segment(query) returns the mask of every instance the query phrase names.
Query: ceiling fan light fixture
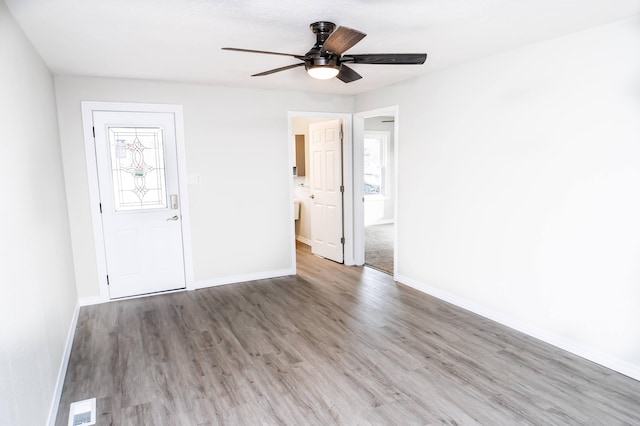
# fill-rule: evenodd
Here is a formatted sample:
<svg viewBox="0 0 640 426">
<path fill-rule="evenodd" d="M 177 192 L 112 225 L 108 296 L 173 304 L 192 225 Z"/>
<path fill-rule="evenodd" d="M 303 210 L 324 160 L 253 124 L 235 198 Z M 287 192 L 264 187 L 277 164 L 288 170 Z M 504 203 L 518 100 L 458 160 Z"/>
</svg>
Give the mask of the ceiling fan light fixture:
<svg viewBox="0 0 640 426">
<path fill-rule="evenodd" d="M 347 27 L 336 27 L 334 23 L 326 21 L 319 21 L 311 24 L 310 28 L 316 36 L 316 42 L 310 50 L 303 55 L 269 51 L 226 47 L 221 49 L 226 50 L 293 57 L 302 62 L 273 69 L 252 75 L 252 77 L 264 76 L 304 66 L 308 74 L 313 78 L 323 80 L 328 80 L 335 77 L 344 83 L 350 83 L 363 78 L 360 74 L 345 64 L 422 65 L 426 59 L 426 53 L 356 54 L 343 55 L 344 53 L 353 47 L 367 35 L 363 32 Z"/>
<path fill-rule="evenodd" d="M 339 73 L 340 70 L 339 67 L 329 66 L 314 66 L 307 69 L 308 74 L 315 79 L 326 80 L 336 77 Z"/>
</svg>

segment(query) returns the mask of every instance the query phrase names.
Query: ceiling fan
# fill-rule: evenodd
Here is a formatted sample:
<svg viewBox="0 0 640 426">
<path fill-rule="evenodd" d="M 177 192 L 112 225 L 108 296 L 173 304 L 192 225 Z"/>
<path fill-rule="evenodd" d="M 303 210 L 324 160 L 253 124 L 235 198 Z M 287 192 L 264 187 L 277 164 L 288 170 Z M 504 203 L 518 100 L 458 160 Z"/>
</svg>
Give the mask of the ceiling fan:
<svg viewBox="0 0 640 426">
<path fill-rule="evenodd" d="M 309 75 L 318 79 L 328 79 L 336 77 L 345 83 L 349 83 L 362 78 L 357 72 L 345 64 L 377 64 L 400 65 L 416 65 L 423 64 L 427 58 L 427 53 L 417 54 L 362 54 L 350 55 L 344 53 L 355 45 L 367 35 L 355 29 L 344 27 L 336 27 L 334 23 L 325 21 L 311 23 L 310 28 L 316 36 L 316 43 L 305 55 L 299 55 L 267 51 L 226 47 L 222 50 L 286 56 L 294 57 L 302 62 L 270 70 L 252 75 L 252 77 L 263 76 L 295 68 L 304 66 Z"/>
</svg>

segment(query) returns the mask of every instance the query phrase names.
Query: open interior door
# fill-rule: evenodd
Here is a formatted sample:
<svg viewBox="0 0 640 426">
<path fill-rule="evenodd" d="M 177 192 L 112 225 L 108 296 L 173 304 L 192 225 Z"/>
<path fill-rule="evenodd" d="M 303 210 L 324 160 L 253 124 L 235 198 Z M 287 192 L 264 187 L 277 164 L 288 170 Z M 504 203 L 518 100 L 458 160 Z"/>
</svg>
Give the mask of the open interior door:
<svg viewBox="0 0 640 426">
<path fill-rule="evenodd" d="M 340 263 L 344 262 L 343 223 L 343 194 L 344 190 L 342 175 L 342 129 L 341 120 L 326 121 L 309 125 L 310 142 L 311 194 L 312 201 L 311 218 L 311 227 L 312 253 Z"/>
</svg>

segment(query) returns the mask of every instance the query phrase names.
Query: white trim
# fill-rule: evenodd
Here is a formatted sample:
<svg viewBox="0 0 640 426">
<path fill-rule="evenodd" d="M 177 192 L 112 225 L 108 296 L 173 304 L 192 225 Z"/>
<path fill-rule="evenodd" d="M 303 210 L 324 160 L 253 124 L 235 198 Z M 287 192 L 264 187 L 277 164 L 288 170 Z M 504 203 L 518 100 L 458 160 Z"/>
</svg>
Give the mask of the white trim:
<svg viewBox="0 0 640 426">
<path fill-rule="evenodd" d="M 379 221 L 376 221 L 376 222 L 369 225 L 368 226 L 384 225 L 389 224 L 393 224 L 395 223 L 394 220 L 383 220 Z"/>
<path fill-rule="evenodd" d="M 106 261 L 104 249 L 104 238 L 100 216 L 99 207 L 100 199 L 99 194 L 98 177 L 95 146 L 92 142 L 93 140 L 93 122 L 92 113 L 93 109 L 99 107 L 93 103 L 81 102 L 84 139 L 85 155 L 87 170 L 87 178 L 89 190 L 90 207 L 94 240 L 94 247 L 96 258 L 96 265 L 100 296 L 101 301 L 109 301 L 109 296 L 106 279 L 107 272 L 106 267 Z"/>
<path fill-rule="evenodd" d="M 365 198 L 366 200 L 377 201 L 386 201 L 392 199 L 392 197 L 376 194 L 368 194 L 370 195 L 366 195 Z"/>
<path fill-rule="evenodd" d="M 537 327 L 525 323 L 509 316 L 429 285 L 404 276 L 397 276 L 396 281 L 461 308 L 467 310 L 552 345 L 639 381 L 640 379 L 640 366 L 628 362 L 584 346 L 579 343 Z"/>
<path fill-rule="evenodd" d="M 297 236 L 296 239 L 298 241 L 309 246 L 311 246 L 311 240 L 301 236 Z"/>
<path fill-rule="evenodd" d="M 57 377 L 56 385 L 53 396 L 48 416 L 47 425 L 51 426 L 55 425 L 64 383 L 69 362 L 79 315 L 80 304 L 76 304 L 68 331 L 64 349 Z"/>
<path fill-rule="evenodd" d="M 295 268 L 288 268 L 279 270 L 259 272 L 255 273 L 223 277 L 215 279 L 199 281 L 194 282 L 192 288 L 193 290 L 219 286 L 223 285 L 240 283 L 265 279 L 296 275 L 296 271 Z"/>
<path fill-rule="evenodd" d="M 89 193 L 94 239 L 94 245 L 100 295 L 100 301 L 105 302 L 110 300 L 106 277 L 107 273 L 104 237 L 99 209 L 100 201 L 95 146 L 93 142 L 93 111 L 160 112 L 173 113 L 176 138 L 176 145 L 178 168 L 178 180 L 182 221 L 182 231 L 186 289 L 192 289 L 193 281 L 193 263 L 191 233 L 188 194 L 188 182 L 186 170 L 186 162 L 183 119 L 183 109 L 181 105 L 103 102 L 82 101 L 81 104 Z"/>
<path fill-rule="evenodd" d="M 394 223 L 398 223 L 398 166 L 399 162 L 398 149 L 400 141 L 399 132 L 399 105 L 392 106 L 356 113 L 354 114 L 353 167 L 353 180 L 354 190 L 352 197 L 354 218 L 353 223 L 354 264 L 363 265 L 365 261 L 364 214 L 364 132 L 365 119 L 380 116 L 394 116 L 393 159 L 392 193 L 394 200 Z M 394 267 L 393 276 L 396 277 L 398 273 L 397 242 L 397 227 L 394 227 Z"/>
<path fill-rule="evenodd" d="M 188 291 L 193 284 L 194 278 L 194 272 L 192 246 L 188 189 L 188 180 L 184 130 L 184 119 L 182 106 L 176 105 L 176 110 L 174 111 L 174 120 L 175 118 L 174 128 L 176 136 L 176 149 L 178 164 L 178 178 L 179 192 L 181 216 L 183 249 L 185 277 L 185 287 Z"/>
<path fill-rule="evenodd" d="M 344 250 L 344 265 L 355 265 L 354 256 L 353 197 L 353 175 L 352 171 L 353 163 L 353 118 L 351 113 L 344 113 L 308 112 L 300 111 L 288 111 L 289 162 L 289 202 L 293 205 L 294 193 L 293 187 L 295 183 L 291 172 L 294 164 L 293 152 L 295 152 L 295 136 L 293 133 L 293 118 L 315 118 L 338 119 L 342 120 L 343 126 L 343 183 L 345 190 L 343 197 L 343 231 L 345 239 Z M 291 213 L 290 221 L 292 225 L 290 229 L 290 236 L 292 256 L 292 263 L 294 270 L 296 265 L 295 234 L 295 222 L 293 216 L 293 209 L 290 209 Z"/>
<path fill-rule="evenodd" d="M 100 297 L 90 297 L 88 298 L 82 298 L 78 300 L 78 303 L 81 307 L 94 305 L 104 303 L 106 302 Z"/>
<path fill-rule="evenodd" d="M 296 147 L 295 136 L 293 130 L 293 126 L 291 113 L 288 113 L 288 133 L 289 140 L 288 147 L 289 165 L 288 169 L 289 181 L 289 189 L 288 200 L 290 200 L 290 206 L 293 206 L 295 197 L 293 188 L 295 184 L 294 180 L 293 169 L 295 163 L 296 165 L 296 155 L 295 157 Z M 290 208 L 290 215 L 289 222 L 291 223 L 290 234 L 288 241 L 290 241 L 290 250 L 291 254 L 290 261 L 290 267 L 294 270 L 294 274 L 297 273 L 296 267 L 297 261 L 296 262 L 295 225 L 295 213 L 293 208 Z"/>
<path fill-rule="evenodd" d="M 184 292 L 189 291 L 185 288 L 178 288 L 180 289 L 167 290 L 150 293 L 146 293 L 137 295 L 121 297 L 116 298 L 109 300 L 112 301 L 118 301 L 143 298 L 155 296 L 160 295 L 165 295 L 175 293 Z"/>
</svg>

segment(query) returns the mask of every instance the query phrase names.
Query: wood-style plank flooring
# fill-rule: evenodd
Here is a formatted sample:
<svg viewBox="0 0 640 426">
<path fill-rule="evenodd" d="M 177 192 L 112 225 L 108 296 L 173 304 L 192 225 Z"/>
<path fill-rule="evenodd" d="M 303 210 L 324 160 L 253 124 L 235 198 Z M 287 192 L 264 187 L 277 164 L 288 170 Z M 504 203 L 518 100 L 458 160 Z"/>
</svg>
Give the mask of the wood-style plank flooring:
<svg viewBox="0 0 640 426">
<path fill-rule="evenodd" d="M 640 383 L 624 376 L 394 282 L 390 276 L 368 268 L 346 267 L 311 255 L 306 246 L 298 246 L 298 276 L 258 281 L 90 306 L 81 309 L 56 425 L 66 426 L 70 401 L 97 397 L 98 425 L 367 425 L 420 425 L 437 424 L 460 425 L 574 425 L 640 425 Z"/>
</svg>

